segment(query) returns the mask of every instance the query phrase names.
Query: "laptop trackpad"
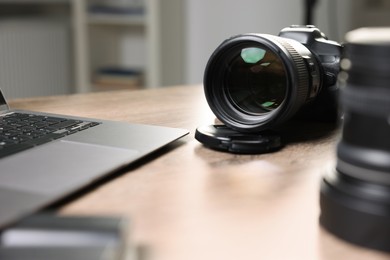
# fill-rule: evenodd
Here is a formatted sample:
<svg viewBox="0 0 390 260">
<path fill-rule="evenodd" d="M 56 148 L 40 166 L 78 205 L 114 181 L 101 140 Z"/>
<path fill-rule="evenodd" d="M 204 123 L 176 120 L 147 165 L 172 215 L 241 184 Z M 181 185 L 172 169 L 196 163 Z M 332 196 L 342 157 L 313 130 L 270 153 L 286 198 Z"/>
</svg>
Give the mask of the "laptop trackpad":
<svg viewBox="0 0 390 260">
<path fill-rule="evenodd" d="M 89 184 L 106 175 L 114 170 L 126 165 L 132 160 L 138 156 L 138 152 L 134 150 L 118 148 L 92 144 L 81 143 L 62 140 L 64 141 L 57 141 L 31 149 L 9 157 L 3 158 L 0 164 L 2 174 L 0 176 L 0 186 L 25 191 L 44 194 L 61 194 L 74 191 Z"/>
</svg>

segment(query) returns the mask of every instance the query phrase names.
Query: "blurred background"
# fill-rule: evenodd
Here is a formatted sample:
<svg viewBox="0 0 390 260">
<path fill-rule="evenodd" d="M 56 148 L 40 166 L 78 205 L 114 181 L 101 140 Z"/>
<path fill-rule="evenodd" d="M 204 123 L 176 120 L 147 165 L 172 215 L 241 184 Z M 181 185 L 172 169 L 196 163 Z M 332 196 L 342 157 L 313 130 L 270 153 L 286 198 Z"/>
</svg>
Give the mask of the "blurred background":
<svg viewBox="0 0 390 260">
<path fill-rule="evenodd" d="M 125 89 L 151 88 L 177 85 L 198 84 L 202 82 L 204 68 L 211 53 L 225 39 L 236 34 L 251 32 L 267 33 L 276 35 L 283 28 L 292 24 L 304 24 L 308 2 L 313 4 L 311 21 L 333 40 L 342 41 L 345 33 L 352 29 L 364 26 L 390 26 L 390 0 L 319 0 L 315 1 L 303 0 L 242 0 L 238 1 L 226 0 L 0 0 L 0 87 L 8 98 L 28 97 Z"/>
</svg>

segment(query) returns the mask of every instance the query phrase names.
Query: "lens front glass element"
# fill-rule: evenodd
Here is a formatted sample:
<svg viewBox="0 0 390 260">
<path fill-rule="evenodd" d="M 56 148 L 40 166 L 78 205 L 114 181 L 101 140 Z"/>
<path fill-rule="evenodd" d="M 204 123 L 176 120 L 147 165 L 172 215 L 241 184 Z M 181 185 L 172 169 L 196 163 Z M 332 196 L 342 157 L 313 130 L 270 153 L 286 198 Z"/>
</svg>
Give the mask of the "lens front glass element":
<svg viewBox="0 0 390 260">
<path fill-rule="evenodd" d="M 225 89 L 229 97 L 237 107 L 245 113 L 257 115 L 266 114 L 278 108 L 282 103 L 285 98 L 287 89 L 287 75 L 281 58 L 277 55 L 272 50 L 265 46 L 260 44 L 247 44 L 236 46 L 233 50 L 229 50 L 229 54 L 226 58 L 225 68 L 226 74 L 224 75 L 225 83 Z"/>
</svg>

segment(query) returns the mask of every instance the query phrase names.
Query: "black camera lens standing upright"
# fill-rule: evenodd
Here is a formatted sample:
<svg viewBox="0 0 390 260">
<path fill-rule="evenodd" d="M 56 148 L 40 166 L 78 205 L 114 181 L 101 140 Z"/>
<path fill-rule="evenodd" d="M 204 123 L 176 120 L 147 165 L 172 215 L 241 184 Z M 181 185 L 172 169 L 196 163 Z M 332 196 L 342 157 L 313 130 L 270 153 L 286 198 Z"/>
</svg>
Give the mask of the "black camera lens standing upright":
<svg viewBox="0 0 390 260">
<path fill-rule="evenodd" d="M 348 33 L 346 37 L 345 56 L 341 63 L 343 70 L 339 75 L 341 87 L 340 102 L 344 116 L 342 137 L 337 147 L 337 162 L 336 169 L 332 171 L 323 179 L 320 198 L 321 210 L 320 222 L 327 230 L 348 241 L 361 245 L 386 251 L 390 251 L 390 28 L 363 28 Z"/>
</svg>

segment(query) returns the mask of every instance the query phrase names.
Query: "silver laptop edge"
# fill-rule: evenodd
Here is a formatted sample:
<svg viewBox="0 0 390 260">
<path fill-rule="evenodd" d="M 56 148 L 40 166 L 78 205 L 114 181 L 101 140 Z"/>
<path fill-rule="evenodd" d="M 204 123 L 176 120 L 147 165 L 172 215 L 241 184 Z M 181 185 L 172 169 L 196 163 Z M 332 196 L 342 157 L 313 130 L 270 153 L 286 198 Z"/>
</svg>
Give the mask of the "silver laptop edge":
<svg viewBox="0 0 390 260">
<path fill-rule="evenodd" d="M 113 121 L 29 111 L 9 109 L 0 89 L 0 104 L 1 114 L 15 112 L 58 117 L 80 120 L 97 122 L 101 124 L 82 131 L 18 153 L 0 159 L 0 228 L 11 224 L 21 218 L 37 211 L 105 177 L 119 169 L 147 155 L 188 134 L 188 130 L 157 126 L 134 124 Z"/>
</svg>

